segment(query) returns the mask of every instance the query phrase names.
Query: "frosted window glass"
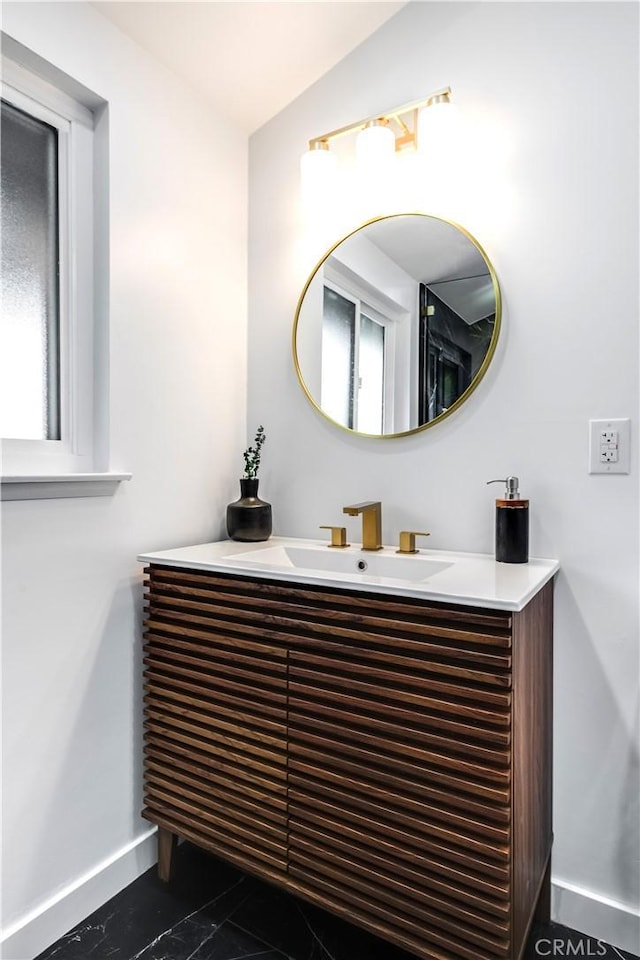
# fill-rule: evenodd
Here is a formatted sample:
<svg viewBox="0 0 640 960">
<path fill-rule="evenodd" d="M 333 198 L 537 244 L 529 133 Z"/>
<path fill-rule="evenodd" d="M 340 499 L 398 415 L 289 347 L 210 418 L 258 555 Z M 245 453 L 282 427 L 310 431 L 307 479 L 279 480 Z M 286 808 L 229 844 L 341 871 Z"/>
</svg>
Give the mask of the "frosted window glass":
<svg viewBox="0 0 640 960">
<path fill-rule="evenodd" d="M 384 341 L 385 331 L 382 325 L 362 314 L 360 325 L 359 365 L 358 430 L 365 433 L 380 434 L 384 433 Z"/>
<path fill-rule="evenodd" d="M 59 394 L 59 312 L 58 273 L 57 130 L 2 101 L 0 153 L 1 159 L 0 191 L 1 195 L 2 347 L 0 354 L 0 435 L 6 438 L 35 439 L 60 439 Z"/>
<path fill-rule="evenodd" d="M 353 400 L 355 349 L 355 324 L 356 308 L 354 303 L 325 286 L 322 330 L 321 407 L 329 417 L 346 427 L 353 428 Z"/>
</svg>

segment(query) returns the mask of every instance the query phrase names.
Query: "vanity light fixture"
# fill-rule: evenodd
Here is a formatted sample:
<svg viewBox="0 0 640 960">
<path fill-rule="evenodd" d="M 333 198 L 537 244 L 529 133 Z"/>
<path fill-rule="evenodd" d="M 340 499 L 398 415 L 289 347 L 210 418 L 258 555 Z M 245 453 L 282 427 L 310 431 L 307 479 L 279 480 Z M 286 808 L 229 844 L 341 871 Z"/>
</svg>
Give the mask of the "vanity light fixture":
<svg viewBox="0 0 640 960">
<path fill-rule="evenodd" d="M 360 120 L 310 140 L 308 149 L 301 158 L 302 195 L 309 197 L 317 191 L 326 192 L 329 181 L 334 181 L 337 168 L 336 158 L 331 149 L 332 142 L 347 135 L 356 134 L 356 155 L 360 169 L 379 170 L 384 164 L 390 164 L 394 155 L 405 150 L 427 151 L 430 137 L 429 131 L 431 127 L 442 128 L 445 113 L 451 112 L 451 88 L 446 87 L 424 98 L 377 115 Z"/>
</svg>

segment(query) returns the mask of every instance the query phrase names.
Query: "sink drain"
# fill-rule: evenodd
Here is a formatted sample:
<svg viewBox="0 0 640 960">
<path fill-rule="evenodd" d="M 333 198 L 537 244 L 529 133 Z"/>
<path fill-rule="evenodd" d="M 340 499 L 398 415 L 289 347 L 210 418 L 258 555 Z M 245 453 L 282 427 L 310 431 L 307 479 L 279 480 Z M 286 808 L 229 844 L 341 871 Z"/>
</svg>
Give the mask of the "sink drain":
<svg viewBox="0 0 640 960">
<path fill-rule="evenodd" d="M 367 561 L 361 559 L 357 561 L 356 565 L 358 570 L 361 571 L 366 571 L 368 567 L 368 565 Z"/>
</svg>

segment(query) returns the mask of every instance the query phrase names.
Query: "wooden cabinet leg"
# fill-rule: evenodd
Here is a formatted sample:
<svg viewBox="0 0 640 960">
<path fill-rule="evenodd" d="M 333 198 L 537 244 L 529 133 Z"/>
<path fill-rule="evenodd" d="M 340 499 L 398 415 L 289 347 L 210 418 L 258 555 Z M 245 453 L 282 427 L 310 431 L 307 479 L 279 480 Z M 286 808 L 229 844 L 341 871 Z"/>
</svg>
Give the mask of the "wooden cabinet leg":
<svg viewBox="0 0 640 960">
<path fill-rule="evenodd" d="M 546 869 L 543 878 L 534 914 L 535 921 L 542 923 L 549 923 L 551 918 L 551 856 L 549 856 Z"/>
<path fill-rule="evenodd" d="M 171 878 L 172 862 L 173 855 L 177 842 L 177 836 L 164 828 L 158 826 L 158 877 L 164 882 L 169 882 Z"/>
</svg>

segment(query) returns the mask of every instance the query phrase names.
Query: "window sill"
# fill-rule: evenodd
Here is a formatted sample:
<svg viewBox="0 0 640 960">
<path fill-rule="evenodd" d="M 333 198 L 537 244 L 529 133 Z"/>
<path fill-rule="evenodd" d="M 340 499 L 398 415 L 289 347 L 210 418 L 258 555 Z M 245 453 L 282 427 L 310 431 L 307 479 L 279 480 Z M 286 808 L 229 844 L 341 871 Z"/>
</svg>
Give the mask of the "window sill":
<svg viewBox="0 0 640 960">
<path fill-rule="evenodd" d="M 89 473 L 67 474 L 49 476 L 43 475 L 5 476 L 1 478 L 1 500 L 22 500 L 112 496 L 116 491 L 120 482 L 130 479 L 132 475 L 128 473 L 102 472 Z"/>
</svg>

